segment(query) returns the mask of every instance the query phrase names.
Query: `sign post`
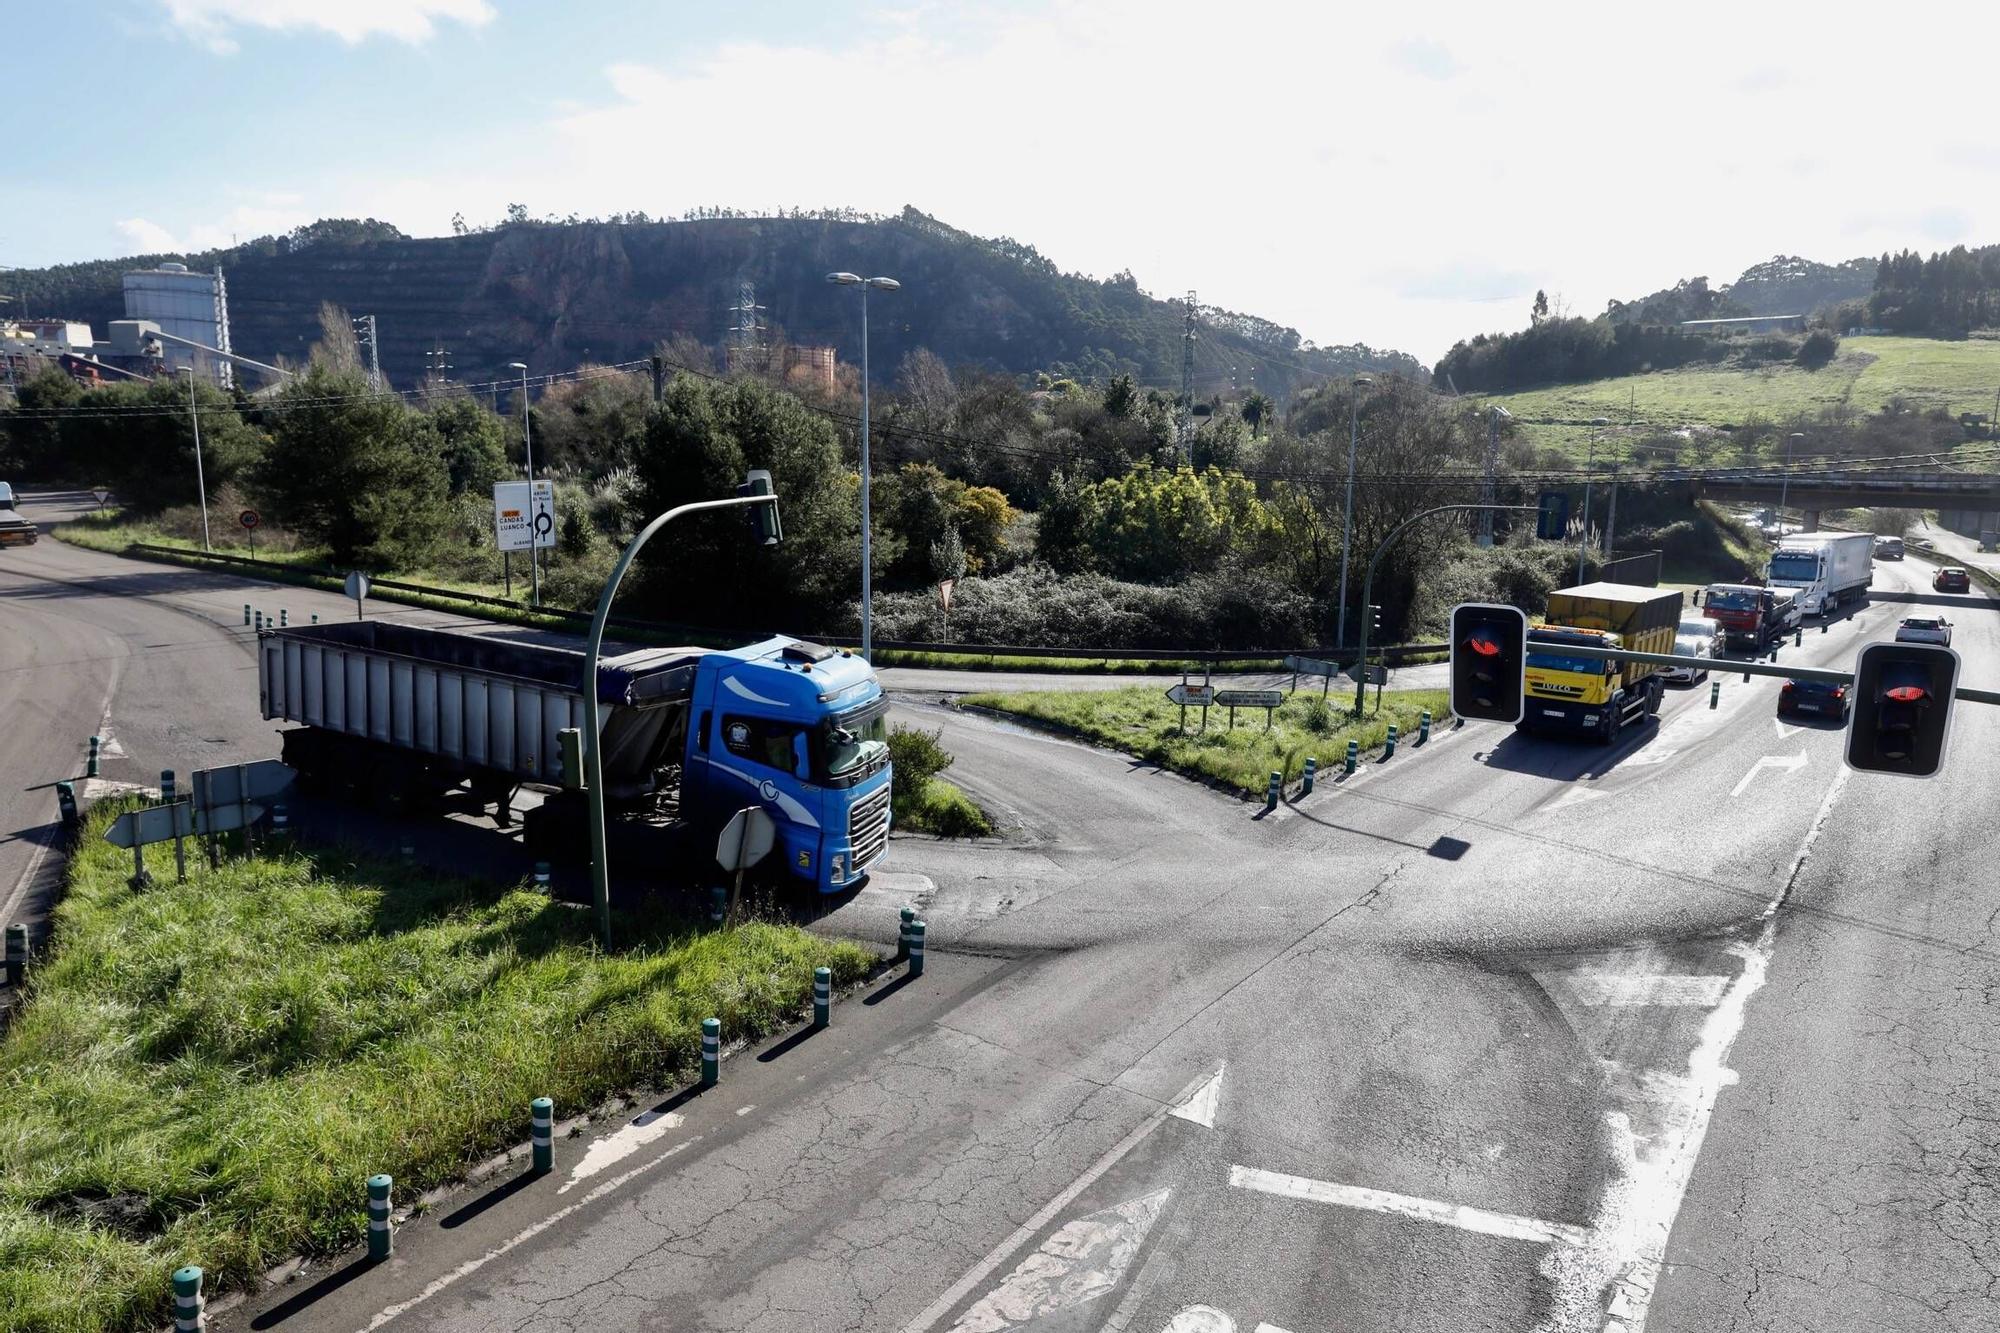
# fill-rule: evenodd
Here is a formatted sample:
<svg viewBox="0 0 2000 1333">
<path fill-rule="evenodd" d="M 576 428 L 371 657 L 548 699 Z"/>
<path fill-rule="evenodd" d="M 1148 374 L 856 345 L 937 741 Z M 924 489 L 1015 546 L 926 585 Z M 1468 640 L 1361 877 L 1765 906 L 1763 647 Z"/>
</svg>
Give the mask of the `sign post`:
<svg viewBox="0 0 2000 1333">
<path fill-rule="evenodd" d="M 507 555 L 511 582 L 511 552 L 528 551 L 533 577 L 532 603 L 539 606 L 539 568 L 536 562 L 536 551 L 556 546 L 553 481 L 538 480 L 496 483 L 493 488 L 495 515 L 496 545 Z"/>
<path fill-rule="evenodd" d="M 1191 683 L 1184 679 L 1181 683 L 1171 687 L 1165 692 L 1165 697 L 1171 702 L 1180 706 L 1180 729 L 1184 734 L 1186 710 L 1189 706 L 1198 706 L 1203 710 L 1202 731 L 1205 732 L 1207 709 L 1216 702 L 1214 689 L 1209 683 Z"/>
<path fill-rule="evenodd" d="M 348 574 L 345 581 L 345 594 L 354 600 L 356 606 L 357 620 L 363 619 L 363 602 L 370 592 L 370 581 L 365 573 L 355 571 Z"/>
<path fill-rule="evenodd" d="M 1233 730 L 1235 708 L 1240 707 L 1262 707 L 1267 713 L 1266 730 L 1271 729 L 1274 709 L 1284 703 L 1285 693 L 1281 690 L 1222 690 L 1215 693 L 1215 703 L 1230 708 L 1230 729 Z"/>
<path fill-rule="evenodd" d="M 718 837 L 716 858 L 725 870 L 733 871 L 735 876 L 727 917 L 730 925 L 737 921 L 744 870 L 768 855 L 775 842 L 775 824 L 766 810 L 760 806 L 741 809 L 733 815 Z"/>
<path fill-rule="evenodd" d="M 1329 692 L 1331 679 L 1336 675 L 1341 674 L 1341 668 L 1334 662 L 1300 656 L 1289 656 L 1284 659 L 1284 666 L 1294 673 L 1295 684 L 1298 675 L 1320 675 L 1323 679 L 1322 697 L 1325 698 Z"/>
<path fill-rule="evenodd" d="M 107 488 L 94 488 L 93 493 L 100 513 L 105 509 L 111 493 Z"/>
<path fill-rule="evenodd" d="M 255 510 L 245 509 L 239 513 L 239 523 L 245 529 L 248 536 L 249 545 L 253 560 L 255 549 L 255 532 L 260 523 L 260 516 Z"/>
</svg>

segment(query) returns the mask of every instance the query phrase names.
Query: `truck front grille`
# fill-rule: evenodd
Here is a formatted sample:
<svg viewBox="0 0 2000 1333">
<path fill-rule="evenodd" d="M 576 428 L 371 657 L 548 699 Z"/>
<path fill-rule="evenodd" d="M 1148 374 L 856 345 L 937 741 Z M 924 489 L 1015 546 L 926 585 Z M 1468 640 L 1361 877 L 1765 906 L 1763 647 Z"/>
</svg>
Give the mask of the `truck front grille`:
<svg viewBox="0 0 2000 1333">
<path fill-rule="evenodd" d="M 849 838 L 852 848 L 851 868 L 858 870 L 870 864 L 885 850 L 889 829 L 890 787 L 886 784 L 874 793 L 858 802 L 851 808 Z"/>
</svg>

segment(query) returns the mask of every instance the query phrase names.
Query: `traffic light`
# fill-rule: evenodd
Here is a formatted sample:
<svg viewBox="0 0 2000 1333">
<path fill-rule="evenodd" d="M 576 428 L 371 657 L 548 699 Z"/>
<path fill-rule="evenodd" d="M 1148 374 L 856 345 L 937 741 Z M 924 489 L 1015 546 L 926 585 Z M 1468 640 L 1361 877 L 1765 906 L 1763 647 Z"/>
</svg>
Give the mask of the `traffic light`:
<svg viewBox="0 0 2000 1333">
<path fill-rule="evenodd" d="M 1569 502 L 1567 494 L 1557 491 L 1545 491 L 1540 494 L 1538 504 L 1537 537 L 1542 540 L 1564 541 L 1567 537 Z"/>
<path fill-rule="evenodd" d="M 1933 777 L 1942 769 L 1960 657 L 1950 648 L 1929 644 L 1886 642 L 1864 646 L 1857 660 L 1845 759 L 1852 769 L 1924 778 Z"/>
<path fill-rule="evenodd" d="M 1520 723 L 1524 712 L 1526 616 L 1519 608 L 1506 605 L 1467 603 L 1456 606 L 1451 613 L 1450 671 L 1450 706 L 1453 713 L 1464 719 Z"/>
<path fill-rule="evenodd" d="M 1370 629 L 1370 637 L 1378 643 L 1382 642 L 1382 619 L 1381 615 L 1382 607 L 1378 604 L 1369 604 L 1368 608 Z"/>
<path fill-rule="evenodd" d="M 778 506 L 774 499 L 773 503 L 748 506 L 749 519 L 758 544 L 766 546 L 776 545 L 783 539 L 782 527 Z M 753 469 L 748 472 L 746 481 L 735 488 L 738 496 L 773 495 L 774 491 L 770 471 L 762 469 Z"/>
</svg>

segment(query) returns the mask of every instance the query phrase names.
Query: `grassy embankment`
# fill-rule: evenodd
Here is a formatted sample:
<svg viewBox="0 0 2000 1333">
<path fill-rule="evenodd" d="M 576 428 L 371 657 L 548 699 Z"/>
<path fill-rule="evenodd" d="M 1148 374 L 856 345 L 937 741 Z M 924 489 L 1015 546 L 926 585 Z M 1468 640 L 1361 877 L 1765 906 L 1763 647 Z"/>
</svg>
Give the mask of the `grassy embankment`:
<svg viewBox="0 0 2000 1333">
<path fill-rule="evenodd" d="M 0 1054 L 0 1328 L 84 1333 L 159 1327 L 167 1320 L 170 1271 L 198 1262 L 224 1286 L 241 1286 L 295 1251 L 340 1251 L 364 1239 L 365 1177 L 387 1170 L 405 1201 L 523 1137 L 527 1102 L 546 1094 L 567 1117 L 619 1091 L 679 1082 L 697 1067 L 699 1020 L 718 1015 L 729 1039 L 765 1032 L 794 1019 L 808 1002 L 812 967 L 826 964 L 843 983 L 862 978 L 874 960 L 863 948 L 762 921 L 711 933 L 662 916 L 621 917 L 617 952 L 594 946 L 590 916 L 530 893 L 333 856 L 255 856 L 209 872 L 192 858 L 186 885 L 166 876 L 143 894 L 127 889 L 128 856 L 101 838 L 109 809 L 92 814 L 54 920 L 55 951 L 38 969 Z"/>
<path fill-rule="evenodd" d="M 927 652 L 880 649 L 873 655 L 877 667 L 1066 673 L 1169 674 L 1185 671 L 1250 672 L 1280 670 L 1282 656 L 1250 657 L 1217 663 L 1083 656 L 1044 657 L 997 654 L 975 650 L 960 652 Z M 186 550 L 193 556 L 200 551 L 200 543 L 143 521 L 126 521 L 116 515 L 93 515 L 54 527 L 49 535 L 85 548 L 121 555 L 134 542 Z M 268 569 L 240 572 L 329 591 L 340 591 L 340 582 L 298 567 L 325 564 L 325 552 L 309 550 L 271 550 L 268 544 L 252 550 L 245 542 L 233 539 L 212 543 L 218 554 L 254 557 Z M 498 607 L 378 588 L 371 598 L 504 622 L 580 633 L 587 623 L 571 617 L 543 615 L 524 607 Z M 394 574 L 389 577 L 446 590 L 495 597 L 505 595 L 504 585 L 450 579 L 420 572 Z M 679 645 L 701 640 L 684 632 L 660 635 L 622 628 L 616 632 L 621 640 Z M 194 557 L 187 562 L 197 567 L 215 567 Z M 727 646 L 720 638 L 705 646 Z M 517 591 L 526 585 L 517 577 Z"/>
<path fill-rule="evenodd" d="M 1836 360 L 1815 372 L 1787 363 L 1756 368 L 1690 367 L 1498 395 L 1491 399 L 1522 420 L 1525 433 L 1537 444 L 1562 448 L 1582 458 L 1588 450 L 1593 417 L 1610 418 L 1597 457 L 1623 451 L 1627 418 L 1656 426 L 1669 423 L 1692 427 L 1738 424 L 1754 414 L 1782 422 L 1845 402 L 1859 413 L 1872 413 L 1895 398 L 1918 410 L 1992 413 L 1995 386 L 2000 383 L 2000 340 L 1949 341 L 1908 337 L 1868 336 L 1842 339 Z M 1718 456 L 1717 463 L 1736 462 L 1732 453 Z"/>
<path fill-rule="evenodd" d="M 1366 716 L 1351 718 L 1352 684 L 1332 691 L 1323 705 L 1317 691 L 1302 688 L 1274 713 L 1272 729 L 1266 731 L 1262 709 L 1238 709 L 1236 730 L 1229 730 L 1227 709 L 1211 708 L 1206 732 L 1199 731 L 1200 712 L 1189 710 L 1189 735 L 1179 732 L 1180 709 L 1151 686 L 1087 692 L 986 693 L 966 696 L 964 705 L 999 710 L 1070 732 L 1095 743 L 1259 797 L 1266 793 L 1270 772 L 1281 771 L 1287 784 L 1300 778 L 1306 756 L 1316 756 L 1323 775 L 1337 774 L 1349 739 L 1357 740 L 1364 754 L 1380 747 L 1392 722 L 1401 729 L 1400 747 L 1415 742 L 1421 712 L 1431 711 L 1434 725 L 1448 725 L 1444 691 L 1390 691 L 1383 695 L 1379 714 L 1371 687 Z"/>
</svg>

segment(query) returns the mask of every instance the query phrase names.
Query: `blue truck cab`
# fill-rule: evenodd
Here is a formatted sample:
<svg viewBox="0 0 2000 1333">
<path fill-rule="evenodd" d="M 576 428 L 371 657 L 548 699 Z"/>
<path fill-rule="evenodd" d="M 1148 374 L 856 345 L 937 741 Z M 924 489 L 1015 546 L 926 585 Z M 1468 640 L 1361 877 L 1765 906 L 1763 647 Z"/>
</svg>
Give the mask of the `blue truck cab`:
<svg viewBox="0 0 2000 1333">
<path fill-rule="evenodd" d="M 829 894 L 851 888 L 886 851 L 889 828 L 891 770 L 887 741 L 887 700 L 869 664 L 849 652 L 787 638 L 777 638 L 706 656 L 698 662 L 692 695 L 688 751 L 682 784 L 682 812 L 699 826 L 719 828 L 735 810 L 754 804 L 764 806 L 778 828 L 775 852 L 789 873 Z"/>
</svg>

